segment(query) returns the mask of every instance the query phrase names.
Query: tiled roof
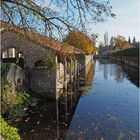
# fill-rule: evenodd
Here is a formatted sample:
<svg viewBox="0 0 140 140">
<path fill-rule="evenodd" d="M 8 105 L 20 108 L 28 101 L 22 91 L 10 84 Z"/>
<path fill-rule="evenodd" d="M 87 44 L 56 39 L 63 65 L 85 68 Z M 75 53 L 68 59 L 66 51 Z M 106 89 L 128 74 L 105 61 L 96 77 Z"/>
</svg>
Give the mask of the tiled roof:
<svg viewBox="0 0 140 140">
<path fill-rule="evenodd" d="M 44 35 L 27 30 L 24 29 L 18 26 L 16 26 L 12 24 L 6 23 L 8 22 L 1 21 L 1 30 L 3 27 L 2 33 L 10 31 L 13 31 L 18 34 L 25 37 L 30 40 L 36 43 L 41 45 L 42 47 L 49 48 L 56 52 L 64 54 L 86 54 L 82 50 L 75 47 L 69 45 L 65 45 L 65 44 L 50 38 Z"/>
</svg>

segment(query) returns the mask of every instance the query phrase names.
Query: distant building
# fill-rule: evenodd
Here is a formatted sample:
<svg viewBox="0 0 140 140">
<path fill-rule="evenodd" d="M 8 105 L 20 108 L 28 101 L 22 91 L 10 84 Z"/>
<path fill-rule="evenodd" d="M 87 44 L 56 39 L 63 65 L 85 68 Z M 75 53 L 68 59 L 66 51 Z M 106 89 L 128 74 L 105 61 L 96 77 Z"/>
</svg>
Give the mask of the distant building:
<svg viewBox="0 0 140 140">
<path fill-rule="evenodd" d="M 106 46 L 102 48 L 102 55 L 103 55 L 107 56 L 110 52 L 110 47 L 108 46 Z"/>
<path fill-rule="evenodd" d="M 108 46 L 108 32 L 106 31 L 104 35 L 104 40 L 105 46 Z"/>
</svg>

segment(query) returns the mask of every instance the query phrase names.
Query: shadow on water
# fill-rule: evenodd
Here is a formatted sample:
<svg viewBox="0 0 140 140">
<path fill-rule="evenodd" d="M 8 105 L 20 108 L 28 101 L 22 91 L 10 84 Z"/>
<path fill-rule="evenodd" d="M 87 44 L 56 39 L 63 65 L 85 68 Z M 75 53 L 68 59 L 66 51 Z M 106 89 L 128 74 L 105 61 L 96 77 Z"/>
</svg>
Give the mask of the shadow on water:
<svg viewBox="0 0 140 140">
<path fill-rule="evenodd" d="M 61 97 L 55 102 L 53 101 L 41 102 L 35 107 L 30 108 L 28 112 L 30 114 L 25 117 L 19 122 L 15 125 L 19 128 L 22 140 L 138 140 L 138 102 L 138 91 L 137 70 L 124 65 L 118 65 L 111 61 L 106 59 L 100 60 L 95 60 L 95 66 L 92 64 L 86 79 L 86 81 L 81 78 L 78 84 L 78 90 L 74 83 L 74 86 L 70 85 L 69 90 L 63 93 Z"/>
<path fill-rule="evenodd" d="M 84 80 L 80 82 L 79 80 L 83 77 L 83 75 L 79 76 L 77 81 L 75 81 L 70 85 L 68 85 L 68 91 L 64 92 L 59 98 L 58 100 L 54 101 L 47 101 L 39 102 L 36 107 L 32 107 L 27 111 L 28 115 L 21 120 L 16 123 L 15 124 L 19 131 L 22 140 L 64 140 L 66 136 L 66 134 L 76 109 L 80 98 L 83 93 L 84 92 L 80 89 L 84 87 L 87 91 L 90 86 L 91 88 L 91 84 L 93 77 L 92 78 L 93 70 L 90 70 L 90 72 L 88 75 L 88 82 Z M 92 67 L 89 68 L 93 68 L 93 64 Z"/>
<path fill-rule="evenodd" d="M 31 108 L 28 112 L 29 115 L 23 118 L 21 122 L 18 122 L 18 123 L 17 127 L 19 128 L 21 137 L 22 137 L 22 140 L 63 140 L 69 127 L 71 120 L 77 105 L 80 97 L 80 95 L 79 93 L 69 92 L 71 91 L 63 93 L 63 95 L 56 102 L 52 101 L 46 102 L 42 102 L 37 105 L 37 107 L 33 108 Z"/>
</svg>

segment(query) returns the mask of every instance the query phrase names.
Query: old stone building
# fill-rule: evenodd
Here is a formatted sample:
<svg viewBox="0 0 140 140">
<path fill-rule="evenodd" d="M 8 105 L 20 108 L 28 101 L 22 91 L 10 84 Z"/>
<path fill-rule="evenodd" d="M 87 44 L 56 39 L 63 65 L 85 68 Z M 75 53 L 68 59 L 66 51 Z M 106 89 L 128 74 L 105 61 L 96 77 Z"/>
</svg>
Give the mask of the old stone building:
<svg viewBox="0 0 140 140">
<path fill-rule="evenodd" d="M 28 90 L 35 94 L 38 94 L 44 97 L 52 99 L 55 99 L 59 97 L 59 91 L 64 88 L 66 84 L 72 80 L 76 74 L 80 73 L 83 69 L 86 76 L 86 74 L 88 69 L 85 69 L 85 67 L 91 60 L 93 55 L 88 55 L 87 57 L 83 51 L 72 46 L 66 45 L 60 42 L 42 35 L 30 31 L 26 31 L 19 27 L 8 24 L 4 22 L 2 22 L 1 21 L 3 30 L 1 32 L 1 57 L 3 62 L 9 62 L 16 63 L 21 67 L 23 68 L 25 75 L 25 77 L 24 82 Z"/>
</svg>

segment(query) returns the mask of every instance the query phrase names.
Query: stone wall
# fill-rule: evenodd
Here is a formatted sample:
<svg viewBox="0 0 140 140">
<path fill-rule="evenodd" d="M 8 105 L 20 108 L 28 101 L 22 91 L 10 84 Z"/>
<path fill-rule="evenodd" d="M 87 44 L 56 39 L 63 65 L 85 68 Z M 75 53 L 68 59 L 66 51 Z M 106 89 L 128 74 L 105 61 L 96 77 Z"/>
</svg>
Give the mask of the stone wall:
<svg viewBox="0 0 140 140">
<path fill-rule="evenodd" d="M 90 65 L 93 60 L 93 55 L 79 55 L 78 58 L 78 62 L 81 66 L 82 69 L 81 69 L 83 77 L 84 79 L 86 77 L 89 71 Z"/>
<path fill-rule="evenodd" d="M 19 51 L 23 56 L 24 63 L 25 79 L 25 83 L 29 89 L 33 94 L 37 94 L 45 98 L 50 99 L 56 99 L 56 88 L 64 84 L 64 66 L 62 63 L 58 63 L 57 57 L 52 50 L 46 47 L 46 48 L 43 47 L 38 44 L 27 39 L 17 35 L 15 32 L 12 31 L 3 33 L 2 38 L 2 52 L 10 48 L 15 48 L 17 56 Z M 76 77 L 77 73 L 79 74 L 82 70 L 83 72 L 84 79 L 87 75 L 90 67 L 90 63 L 93 59 L 93 55 L 89 55 L 79 54 L 77 55 L 76 56 L 77 60 L 73 60 L 74 64 L 74 68 L 71 69 L 72 77 Z M 50 60 L 57 65 L 53 68 L 45 67 L 35 67 L 35 63 L 39 61 L 42 61 L 49 62 Z M 66 61 L 65 73 L 66 71 L 65 77 L 65 81 L 69 82 L 69 78 L 67 77 L 71 74 L 68 70 L 67 62 Z M 58 81 L 60 81 L 59 84 L 58 86 Z"/>
<path fill-rule="evenodd" d="M 31 92 L 34 94 L 38 94 L 44 98 L 49 99 L 55 99 L 56 97 L 56 71 L 55 69 L 49 70 L 48 70 L 44 68 L 33 68 L 35 69 L 30 69 L 32 70 L 28 71 L 29 75 L 28 74 L 29 81 L 29 85 L 28 83 Z"/>
<path fill-rule="evenodd" d="M 87 66 L 90 61 L 93 60 L 93 55 L 85 55 L 85 65 Z"/>
<path fill-rule="evenodd" d="M 90 68 L 91 63 L 93 60 L 93 55 L 86 55 L 85 58 L 85 75 L 86 77 L 88 73 Z"/>
<path fill-rule="evenodd" d="M 109 56 L 109 58 L 121 63 L 126 64 L 132 66 L 136 68 L 139 68 L 139 58 L 138 57 L 134 57 L 120 56 Z"/>
<path fill-rule="evenodd" d="M 57 78 L 61 78 L 60 77 L 64 76 L 64 65 L 61 63 L 57 63 Z"/>
<path fill-rule="evenodd" d="M 52 60 L 53 56 L 55 59 L 53 51 L 49 49 L 43 47 L 38 44 L 31 41 L 27 39 L 17 35 L 15 32 L 11 31 L 9 32 L 7 32 L 3 33 L 2 38 L 2 46 L 1 50 L 2 52 L 7 49 L 11 48 L 15 48 L 16 49 L 16 53 L 20 52 L 23 56 L 24 62 L 24 68 L 34 68 L 34 63 L 39 60 L 49 61 L 50 57 Z"/>
</svg>

